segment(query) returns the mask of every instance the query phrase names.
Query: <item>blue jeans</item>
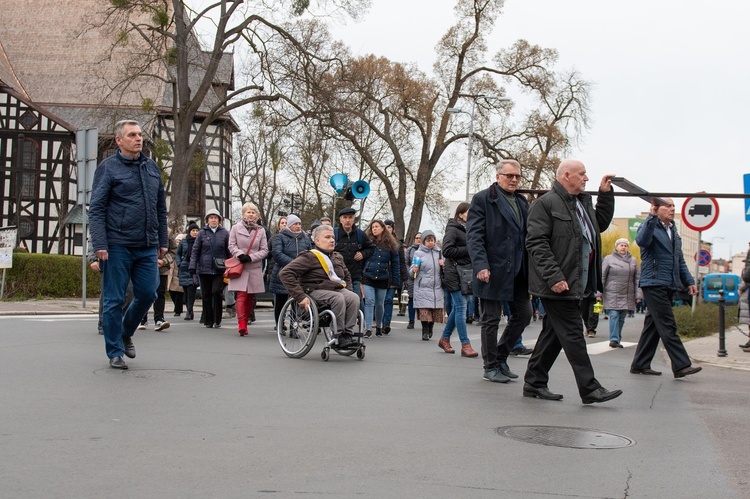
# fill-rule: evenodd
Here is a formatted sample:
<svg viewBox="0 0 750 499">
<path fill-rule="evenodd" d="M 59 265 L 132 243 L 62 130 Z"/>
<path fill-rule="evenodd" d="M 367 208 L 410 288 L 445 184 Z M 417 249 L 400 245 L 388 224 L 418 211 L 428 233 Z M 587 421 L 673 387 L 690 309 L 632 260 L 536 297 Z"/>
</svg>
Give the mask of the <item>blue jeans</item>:
<svg viewBox="0 0 750 499">
<path fill-rule="evenodd" d="M 364 314 L 365 308 L 364 309 L 365 302 L 364 304 L 364 299 L 361 292 L 361 281 L 352 281 L 352 291 L 355 292 L 360 299 L 360 309 Z"/>
<path fill-rule="evenodd" d="M 364 285 L 365 303 L 365 323 L 366 329 L 371 329 L 374 312 L 376 327 L 381 327 L 383 323 L 384 307 L 384 303 L 387 290 L 373 287 L 368 285 Z"/>
<path fill-rule="evenodd" d="M 512 349 L 513 350 L 524 348 L 522 337 L 523 336 L 519 336 L 519 337 Z"/>
<path fill-rule="evenodd" d="M 474 319 L 475 313 L 475 299 L 473 295 L 467 295 L 466 297 L 465 295 L 467 306 L 467 311 L 466 315 L 468 319 L 469 318 Z"/>
<path fill-rule="evenodd" d="M 441 337 L 449 340 L 455 328 L 457 331 L 461 344 L 470 343 L 467 333 L 466 322 L 466 296 L 463 295 L 460 290 L 449 292 L 452 304 L 451 311 L 449 314 L 448 319 Z"/>
<path fill-rule="evenodd" d="M 104 296 L 104 310 L 102 316 L 102 321 L 107 357 L 112 358 L 124 355 L 123 336 L 132 336 L 142 319 L 156 299 L 156 292 L 159 285 L 159 277 L 157 261 L 157 248 L 131 248 L 114 246 L 108 249 L 108 260 L 103 262 L 102 292 Z M 129 281 L 132 281 L 133 301 L 123 314 L 122 310 Z"/>
<path fill-rule="evenodd" d="M 393 302 L 395 294 L 398 290 L 394 288 L 387 288 L 384 303 L 383 325 L 390 325 L 392 319 L 393 309 Z"/>
<path fill-rule="evenodd" d="M 607 314 L 609 318 L 609 331 L 610 341 L 619 342 L 621 341 L 621 335 L 625 320 L 629 311 L 625 310 L 607 310 Z"/>
<path fill-rule="evenodd" d="M 452 292 L 449 291 L 444 289 L 443 291 L 444 295 L 444 307 L 443 307 L 446 315 L 450 315 L 452 310 Z"/>
</svg>

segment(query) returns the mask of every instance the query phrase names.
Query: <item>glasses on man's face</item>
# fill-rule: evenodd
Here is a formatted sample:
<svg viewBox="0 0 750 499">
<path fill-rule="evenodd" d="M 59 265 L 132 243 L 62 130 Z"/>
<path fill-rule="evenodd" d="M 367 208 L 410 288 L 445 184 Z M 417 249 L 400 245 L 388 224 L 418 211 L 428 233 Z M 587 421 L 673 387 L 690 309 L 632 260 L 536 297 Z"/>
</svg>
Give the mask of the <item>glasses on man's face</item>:
<svg viewBox="0 0 750 499">
<path fill-rule="evenodd" d="M 521 174 L 503 173 L 498 174 L 504 176 L 509 180 L 520 180 L 521 178 Z"/>
</svg>

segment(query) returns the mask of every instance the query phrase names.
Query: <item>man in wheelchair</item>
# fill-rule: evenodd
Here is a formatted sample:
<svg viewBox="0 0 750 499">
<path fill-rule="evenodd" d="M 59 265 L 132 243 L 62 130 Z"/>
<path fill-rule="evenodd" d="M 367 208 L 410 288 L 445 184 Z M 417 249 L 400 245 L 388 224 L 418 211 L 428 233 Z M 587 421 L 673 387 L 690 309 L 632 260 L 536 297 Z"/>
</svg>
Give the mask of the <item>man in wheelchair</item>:
<svg viewBox="0 0 750 499">
<path fill-rule="evenodd" d="M 312 233 L 315 248 L 302 253 L 280 271 L 279 276 L 290 297 L 294 299 L 301 307 L 309 306 L 309 300 L 306 294 L 313 298 L 318 306 L 328 306 L 337 319 L 338 346 L 342 347 L 355 343 L 352 334 L 357 325 L 360 302 L 359 296 L 352 291 L 352 283 L 350 274 L 341 255 L 334 251 L 336 242 L 333 227 L 326 225 L 322 225 L 315 228 Z"/>
</svg>

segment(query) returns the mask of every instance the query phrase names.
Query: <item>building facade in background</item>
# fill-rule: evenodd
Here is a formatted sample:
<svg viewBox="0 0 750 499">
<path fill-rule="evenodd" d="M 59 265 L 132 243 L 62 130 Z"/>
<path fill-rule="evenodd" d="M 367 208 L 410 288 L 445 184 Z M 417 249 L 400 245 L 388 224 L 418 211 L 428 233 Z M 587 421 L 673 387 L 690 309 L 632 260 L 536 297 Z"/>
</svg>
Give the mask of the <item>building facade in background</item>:
<svg viewBox="0 0 750 499">
<path fill-rule="evenodd" d="M 75 159 L 75 131 L 95 127 L 99 132 L 98 162 L 114 153 L 113 124 L 122 119 L 134 119 L 140 122 L 147 140 L 144 152 L 155 158 L 165 173 L 167 195 L 172 187 L 169 181 L 174 121 L 172 89 L 162 65 L 154 65 L 153 73 L 123 86 L 123 68 L 138 51 L 137 41 L 113 48 L 115 30 L 93 26 L 111 2 L 99 0 L 81 0 L 74 2 L 50 2 L 43 0 L 0 0 L 0 111 L 0 181 L 2 186 L 0 204 L 0 226 L 13 225 L 18 226 L 18 243 L 37 253 L 81 254 L 83 211 L 76 198 L 78 180 Z M 215 208 L 225 217 L 231 216 L 231 174 L 233 135 L 239 129 L 229 114 L 213 120 L 199 148 L 203 161 L 190 172 L 188 218 L 201 219 L 207 209 Z M 234 89 L 233 54 L 225 54 L 213 85 L 194 122 L 196 131 L 212 106 Z M 194 89 L 203 76 L 208 55 L 202 51 L 197 38 L 192 36 L 190 84 Z"/>
</svg>

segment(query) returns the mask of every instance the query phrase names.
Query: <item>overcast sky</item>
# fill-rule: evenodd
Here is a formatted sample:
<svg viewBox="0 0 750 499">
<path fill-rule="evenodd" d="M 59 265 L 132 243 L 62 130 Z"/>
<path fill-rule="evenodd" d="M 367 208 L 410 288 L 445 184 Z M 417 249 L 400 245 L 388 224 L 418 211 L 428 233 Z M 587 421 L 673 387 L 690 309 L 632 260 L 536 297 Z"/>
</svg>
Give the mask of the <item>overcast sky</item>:
<svg viewBox="0 0 750 499">
<path fill-rule="evenodd" d="M 490 54 L 520 38 L 560 51 L 559 68 L 576 68 L 586 80 L 593 81 L 592 106 L 593 126 L 573 155 L 585 163 L 591 179 L 588 187 L 593 191 L 604 173 L 615 173 L 652 192 L 680 192 L 743 193 L 743 174 L 750 173 L 750 157 L 745 149 L 750 140 L 750 28 L 750 3 L 737 0 L 699 2 L 692 0 L 631 0 L 625 3 L 594 0 L 508 0 L 489 40 Z M 333 28 L 334 35 L 347 43 L 356 53 L 371 53 L 401 62 L 414 63 L 429 73 L 435 58 L 434 45 L 454 21 L 454 0 L 372 0 L 372 10 L 359 22 Z M 745 252 L 750 238 L 750 222 L 745 221 L 744 200 L 719 200 L 720 214 L 716 226 L 703 233 L 703 240 L 715 242 L 714 258 L 728 258 L 731 253 Z M 644 201 L 617 197 L 616 217 L 631 217 L 649 208 Z M 674 199 L 679 211 L 685 198 Z"/>
</svg>

